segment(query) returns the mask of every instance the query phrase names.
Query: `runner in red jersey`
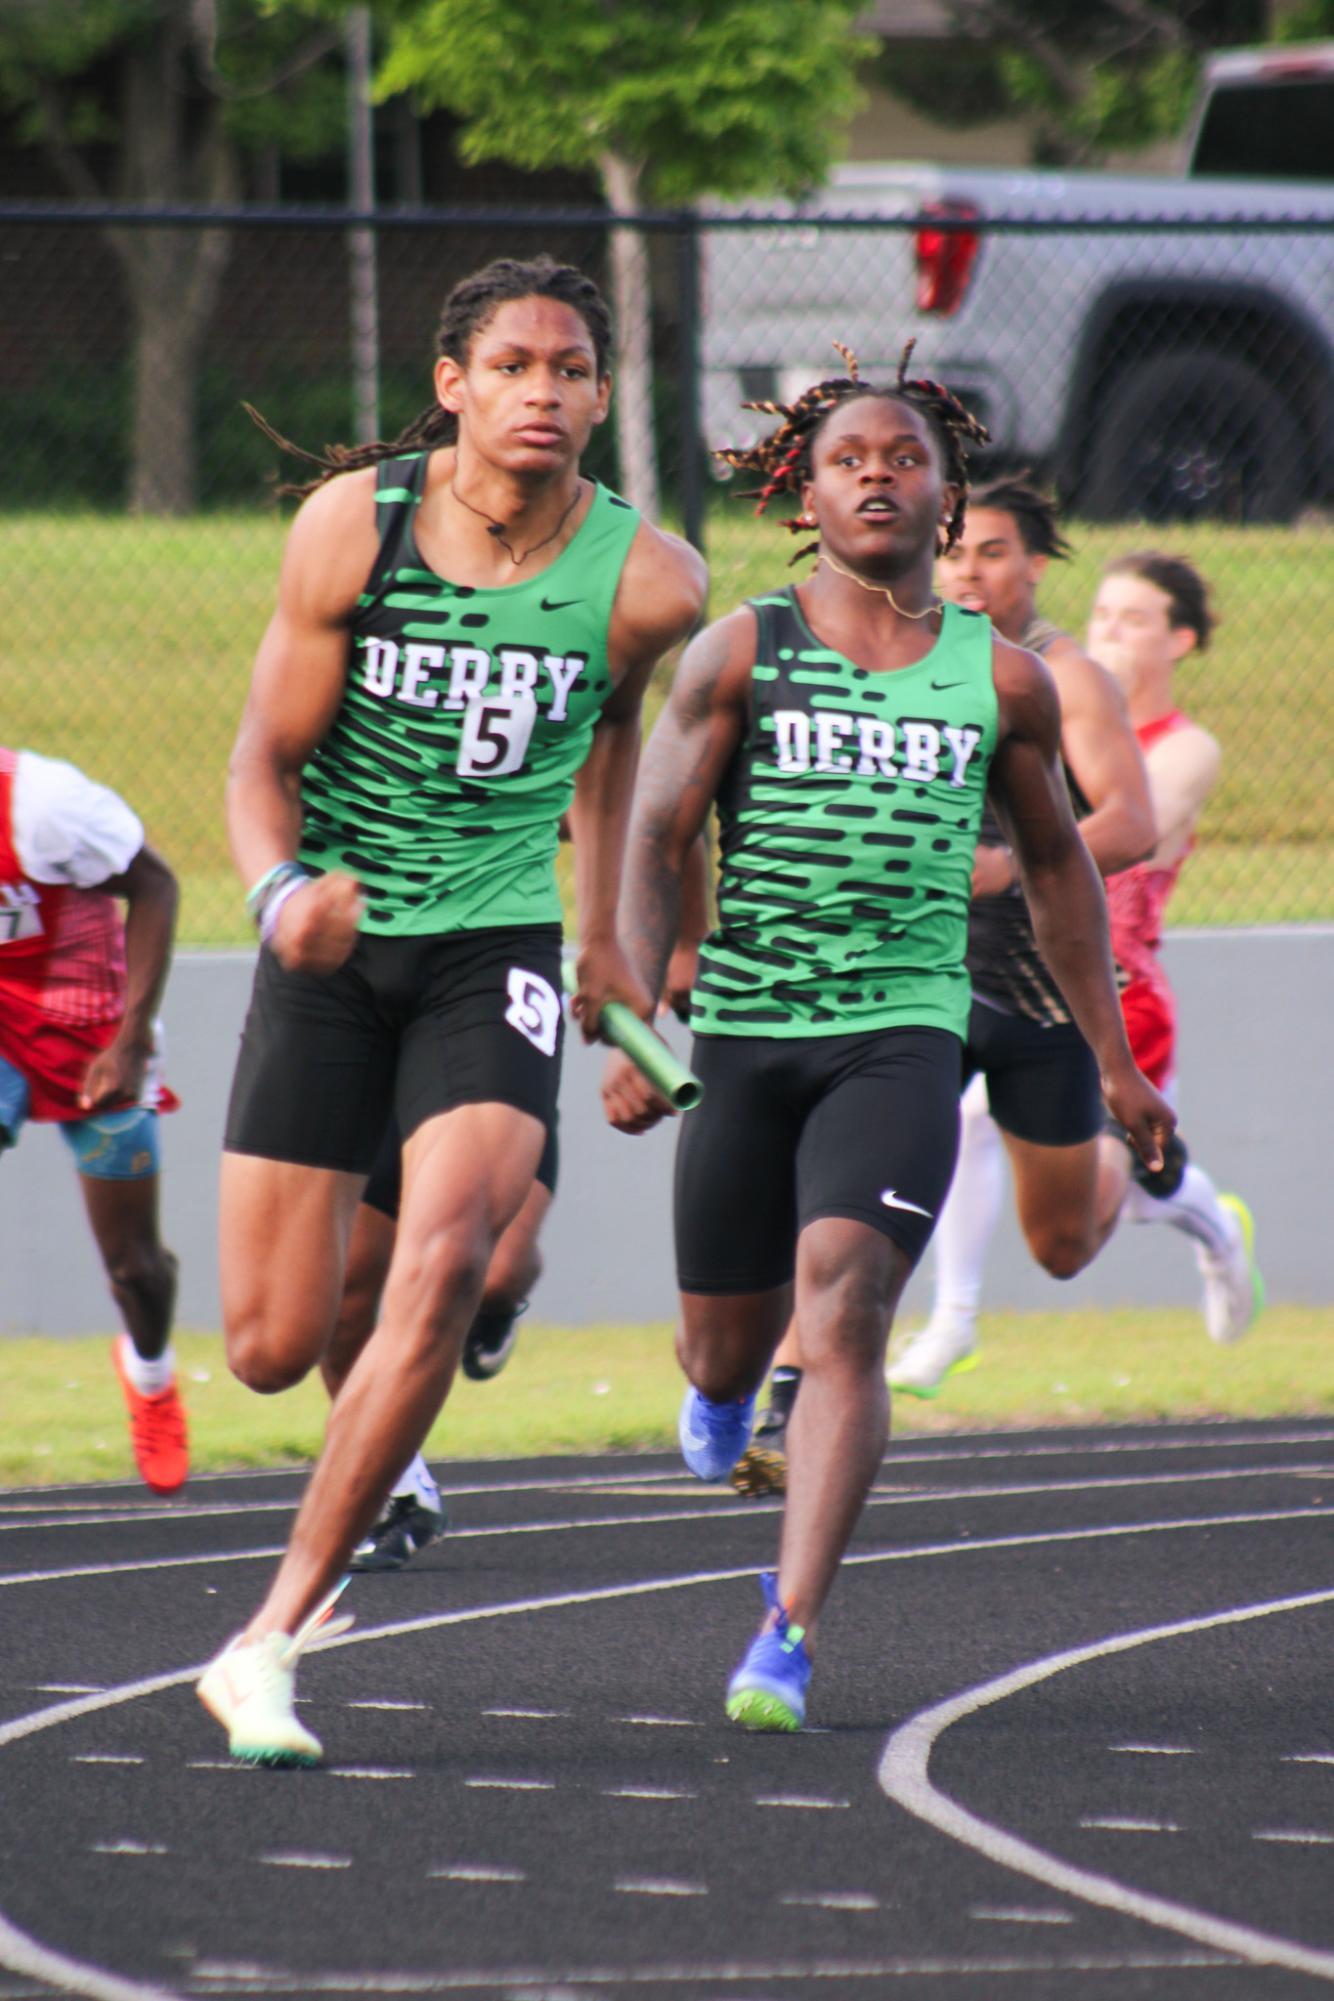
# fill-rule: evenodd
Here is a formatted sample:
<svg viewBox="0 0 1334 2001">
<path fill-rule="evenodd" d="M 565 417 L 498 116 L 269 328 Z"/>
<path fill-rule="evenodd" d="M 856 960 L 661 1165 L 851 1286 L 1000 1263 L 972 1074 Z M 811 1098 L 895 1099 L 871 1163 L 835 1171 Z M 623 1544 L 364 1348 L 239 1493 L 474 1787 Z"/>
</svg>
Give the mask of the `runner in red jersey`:
<svg viewBox="0 0 1334 2001">
<path fill-rule="evenodd" d="M 1089 650 L 1118 678 L 1145 758 L 1158 838 L 1152 855 L 1106 881 L 1113 950 L 1129 981 L 1121 996 L 1128 1034 L 1139 1068 L 1171 1098 L 1175 1094 L 1176 1001 L 1160 959 L 1164 912 L 1194 840 L 1199 816 L 1222 771 L 1218 741 L 1176 706 L 1173 681 L 1179 664 L 1207 646 L 1214 622 L 1203 579 L 1186 560 L 1147 550 L 1117 559 L 1106 568 L 1089 620 Z M 1178 1134 L 1159 1175 L 1142 1174 L 1114 1128 L 1102 1142 L 1100 1168 L 1110 1194 L 1120 1185 L 1124 1220 L 1168 1223 L 1191 1238 L 1203 1282 L 1202 1311 L 1210 1338 L 1225 1345 L 1246 1334 L 1264 1302 L 1264 1287 L 1254 1259 L 1254 1225 L 1248 1206 L 1237 1196 L 1218 1193 L 1210 1177 L 1188 1156 Z"/>
<path fill-rule="evenodd" d="M 176 1103 L 161 1081 L 157 1010 L 170 959 L 178 896 L 175 876 L 145 841 L 142 824 L 122 799 L 66 763 L 26 751 L 0 749 L 0 1150 L 14 1145 L 26 1119 L 56 1124 L 75 1158 L 87 1213 L 126 1333 L 118 1336 L 112 1353 L 127 1403 L 135 1458 L 146 1484 L 161 1493 L 178 1489 L 188 1474 L 186 1430 L 169 1343 L 177 1260 L 161 1243 L 157 1219 L 159 1175 L 158 1114 Z"/>
</svg>

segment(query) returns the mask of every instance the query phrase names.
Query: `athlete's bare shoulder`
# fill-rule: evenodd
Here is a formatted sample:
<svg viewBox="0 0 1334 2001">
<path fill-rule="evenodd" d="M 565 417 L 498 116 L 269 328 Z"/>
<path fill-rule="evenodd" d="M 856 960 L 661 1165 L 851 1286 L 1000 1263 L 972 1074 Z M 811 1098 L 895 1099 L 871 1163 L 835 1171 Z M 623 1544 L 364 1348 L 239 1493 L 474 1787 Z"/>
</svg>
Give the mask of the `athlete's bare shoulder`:
<svg viewBox="0 0 1334 2001">
<path fill-rule="evenodd" d="M 706 626 L 688 645 L 675 674 L 669 704 L 682 721 L 701 720 L 715 710 L 745 703 L 756 658 L 758 620 L 752 607 L 744 605 Z"/>
<path fill-rule="evenodd" d="M 1061 722 L 1060 700 L 1053 673 L 1040 656 L 993 633 L 993 679 L 999 707 L 998 732 L 1001 737 L 1010 734 L 1059 741 Z"/>
<path fill-rule="evenodd" d="M 284 552 L 281 589 L 283 596 L 293 594 L 327 621 L 352 613 L 373 566 L 378 548 L 375 508 L 376 470 L 374 466 L 339 474 L 306 497 L 293 520 Z"/>
<path fill-rule="evenodd" d="M 641 520 L 625 561 L 613 611 L 613 624 L 618 643 L 630 654 L 660 653 L 674 647 L 689 635 L 700 617 L 706 599 L 708 574 L 704 558 L 682 538 Z"/>
</svg>

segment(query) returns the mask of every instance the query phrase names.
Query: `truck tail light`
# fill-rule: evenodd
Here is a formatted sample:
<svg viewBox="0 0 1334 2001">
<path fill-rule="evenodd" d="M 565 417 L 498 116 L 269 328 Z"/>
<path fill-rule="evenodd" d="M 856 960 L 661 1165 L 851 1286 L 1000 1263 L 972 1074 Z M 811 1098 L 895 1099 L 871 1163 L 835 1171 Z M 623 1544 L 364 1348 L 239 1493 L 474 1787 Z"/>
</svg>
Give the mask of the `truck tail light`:
<svg viewBox="0 0 1334 2001">
<path fill-rule="evenodd" d="M 924 205 L 921 222 L 915 236 L 917 311 L 948 316 L 956 312 L 963 302 L 980 242 L 980 231 L 935 226 L 931 218 L 963 221 L 977 218 L 980 212 L 974 204 L 957 201 L 943 201 Z"/>
</svg>

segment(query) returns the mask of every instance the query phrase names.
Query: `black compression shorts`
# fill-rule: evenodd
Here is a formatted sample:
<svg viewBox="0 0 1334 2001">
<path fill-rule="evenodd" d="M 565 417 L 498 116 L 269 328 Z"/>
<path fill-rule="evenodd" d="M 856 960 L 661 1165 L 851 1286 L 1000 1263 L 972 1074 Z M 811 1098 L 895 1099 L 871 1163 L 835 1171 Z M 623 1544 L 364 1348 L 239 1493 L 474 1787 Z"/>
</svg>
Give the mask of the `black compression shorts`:
<svg viewBox="0 0 1334 2001">
<path fill-rule="evenodd" d="M 979 1071 L 986 1076 L 989 1109 L 998 1126 L 1019 1140 L 1050 1147 L 1070 1147 L 1090 1140 L 1102 1130 L 1104 1110 L 1096 1059 L 1074 1023 L 1042 1024 L 1021 1014 L 1010 1013 L 974 998 L 963 1059 L 965 1084 Z"/>
<path fill-rule="evenodd" d="M 790 1039 L 697 1037 L 691 1062 L 705 1088 L 701 1106 L 684 1116 L 676 1158 L 675 1213 L 678 1283 L 684 1292 L 714 1294 L 764 1291 L 784 1285 L 794 1276 L 797 1234 L 809 1223 L 828 1216 L 859 1221 L 890 1237 L 915 1263 L 925 1247 L 949 1187 L 957 1154 L 960 1043 L 944 1029 L 911 1027 L 853 1035 Z"/>
<path fill-rule="evenodd" d="M 369 1173 L 391 1113 L 407 1137 L 427 1118 L 468 1103 L 503 1103 L 533 1115 L 550 1132 L 555 1118 L 563 1031 L 558 926 L 477 931 L 422 938 L 361 936 L 349 961 L 330 977 L 285 972 L 270 949 L 261 949 L 228 1111 L 225 1147 L 234 1152 L 355 1173 Z"/>
<path fill-rule="evenodd" d="M 396 1120 L 392 1119 L 377 1153 L 361 1201 L 396 1222 L 399 1213 L 401 1198 L 401 1158 L 402 1144 Z M 558 1121 L 554 1114 L 534 1177 L 553 1197 L 556 1191 L 559 1163 Z"/>
</svg>

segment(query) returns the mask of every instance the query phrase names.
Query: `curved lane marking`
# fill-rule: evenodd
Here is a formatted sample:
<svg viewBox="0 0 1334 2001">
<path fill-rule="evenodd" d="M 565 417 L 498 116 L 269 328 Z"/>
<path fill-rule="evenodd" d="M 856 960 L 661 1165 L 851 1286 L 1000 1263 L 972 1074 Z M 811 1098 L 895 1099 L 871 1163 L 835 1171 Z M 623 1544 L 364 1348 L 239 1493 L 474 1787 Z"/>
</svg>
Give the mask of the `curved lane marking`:
<svg viewBox="0 0 1334 2001">
<path fill-rule="evenodd" d="M 1332 1588 L 1122 1634 L 1037 1660 L 919 1712 L 889 1737 L 878 1771 L 879 1782 L 888 1797 L 922 1820 L 993 1861 L 1072 1896 L 1173 1931 L 1200 1943 L 1255 1963 L 1276 1964 L 1334 1982 L 1334 1952 L 1312 1948 L 1183 1905 L 1064 1861 L 964 1808 L 933 1785 L 928 1770 L 932 1750 L 943 1733 L 955 1723 L 1059 1673 L 1140 1646 L 1334 1601 Z"/>
<path fill-rule="evenodd" d="M 483 1620 L 592 1604 L 753 1577 L 757 1566 L 688 1574 L 434 1614 L 340 1635 L 319 1652 Z M 850 1567 L 1074 1541 L 1309 1519 L 1334 1514 L 1334 1507 L 1301 1509 L 1039 1533 L 851 1554 L 843 1560 Z M 19 1930 L 0 1914 L 0 1966 L 99 2001 L 182 2001 L 168 1990 L 123 1980 L 49 1949 Z M 56 1704 L 0 1724 L 0 1748 L 70 1721 L 181 1686 L 198 1678 L 207 1662 L 202 1662 Z"/>
</svg>

